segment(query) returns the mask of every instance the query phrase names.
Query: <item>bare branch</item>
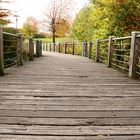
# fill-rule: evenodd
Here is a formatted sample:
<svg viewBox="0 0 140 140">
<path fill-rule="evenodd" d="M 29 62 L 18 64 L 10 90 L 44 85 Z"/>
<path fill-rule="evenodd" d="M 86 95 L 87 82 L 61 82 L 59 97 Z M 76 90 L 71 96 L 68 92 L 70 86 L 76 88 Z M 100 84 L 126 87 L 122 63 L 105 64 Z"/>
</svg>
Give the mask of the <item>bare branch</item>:
<svg viewBox="0 0 140 140">
<path fill-rule="evenodd" d="M 65 20 L 67 20 L 69 17 L 71 4 L 71 0 L 51 0 L 49 6 L 45 12 L 43 12 L 45 18 L 42 23 L 42 27 L 43 26 L 42 28 L 46 28 L 52 33 L 53 40 L 55 43 L 55 34 L 57 31 L 57 29 L 58 25 L 64 23 L 60 21 Z"/>
</svg>

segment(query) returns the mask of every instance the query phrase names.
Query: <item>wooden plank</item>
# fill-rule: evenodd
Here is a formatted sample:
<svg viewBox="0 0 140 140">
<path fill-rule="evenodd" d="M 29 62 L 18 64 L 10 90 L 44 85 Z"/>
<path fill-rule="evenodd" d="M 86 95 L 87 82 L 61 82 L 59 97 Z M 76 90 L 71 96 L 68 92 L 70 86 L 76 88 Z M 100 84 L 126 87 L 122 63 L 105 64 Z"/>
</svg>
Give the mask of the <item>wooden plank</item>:
<svg viewBox="0 0 140 140">
<path fill-rule="evenodd" d="M 44 97 L 42 96 L 35 96 L 13 95 L 2 94 L 1 96 L 0 94 L 0 101 L 8 101 L 8 99 L 10 104 L 10 101 L 16 100 L 17 102 L 15 103 L 18 103 L 19 99 L 21 101 L 25 101 L 29 102 L 27 101 L 32 100 L 33 102 L 38 101 L 36 102 L 40 101 L 44 102 L 46 101 L 50 102 L 55 101 L 53 102 L 59 101 L 57 102 L 62 101 L 60 102 L 71 101 L 69 102 L 73 101 L 77 101 L 81 102 L 81 101 L 85 102 L 88 101 L 92 103 L 95 101 L 97 102 L 98 101 L 110 101 L 108 100 L 113 101 L 129 101 L 134 102 L 132 101 L 136 102 L 140 100 L 140 97 L 138 96 L 115 96 L 117 97 L 113 96 L 93 96 L 93 99 L 92 96 L 90 97 L 71 96 L 67 97 L 69 96 L 62 96 L 64 97 L 56 96 L 49 97 L 45 96 Z"/>
<path fill-rule="evenodd" d="M 56 105 L 39 105 L 35 104 L 31 105 L 22 105 L 12 104 L 14 105 L 10 104 L 3 104 L 5 105 L 0 105 L 0 109 L 4 109 L 19 110 L 32 110 L 53 111 L 88 111 L 109 110 L 125 110 L 123 111 L 128 110 L 139 110 L 140 112 L 140 106 L 138 105 L 117 105 L 117 104 L 115 105 L 111 105 L 110 107 L 110 104 L 106 105 L 107 104 L 97 105 L 88 106 L 80 105 L 58 105 L 60 106 Z"/>
<path fill-rule="evenodd" d="M 107 92 L 106 88 L 104 91 L 106 92 L 100 91 L 102 90 L 95 89 L 94 91 L 88 90 L 86 90 L 82 92 L 82 90 L 80 89 L 75 90 L 75 93 L 73 90 L 69 91 L 63 90 L 65 91 L 58 90 L 58 92 L 55 88 L 55 90 L 48 89 L 45 93 L 45 90 L 41 89 L 37 88 L 39 89 L 34 89 L 32 92 L 32 89 L 20 89 L 22 90 L 13 89 L 11 92 L 10 89 L 1 90 L 0 95 L 1 97 L 5 95 L 6 96 L 25 96 L 29 97 L 27 96 L 34 97 L 39 97 L 38 92 L 40 93 L 40 97 L 44 95 L 44 98 L 48 96 L 51 96 L 52 94 L 52 98 L 54 95 L 54 98 L 57 97 L 61 96 L 64 97 L 68 96 L 72 98 L 73 97 L 79 97 L 80 99 L 80 96 L 84 98 L 88 97 L 88 96 L 92 98 L 92 96 L 97 98 L 98 96 L 103 98 L 104 97 L 108 96 L 108 97 L 112 98 L 114 96 L 118 96 L 118 98 L 123 98 L 131 96 L 132 97 L 139 97 L 139 90 L 135 89 L 135 91 L 131 91 L 131 90 L 127 92 L 127 91 L 116 90 L 116 92 L 111 94 L 111 92 L 114 90 L 110 90 Z"/>
<path fill-rule="evenodd" d="M 117 110 L 116 111 L 110 110 L 106 111 L 102 110 L 98 111 L 99 110 L 93 111 L 47 111 L 31 110 L 17 110 L 3 109 L 5 110 L 0 110 L 0 116 L 5 117 L 36 117 L 40 118 L 44 117 L 49 118 L 47 117 L 51 118 L 50 117 L 54 118 L 58 117 L 56 118 L 65 118 L 63 117 L 68 118 L 96 118 L 100 117 L 107 118 L 123 118 L 121 117 L 130 118 L 140 118 L 140 111 L 132 110 L 128 111 L 130 110 L 125 111 L 127 110 L 121 110 L 123 111 Z"/>
<path fill-rule="evenodd" d="M 106 97 L 110 97 L 108 98 L 112 97 L 117 98 L 121 97 L 119 98 L 128 97 L 140 97 L 139 91 L 135 90 L 137 91 L 129 91 L 126 93 L 123 91 L 119 90 L 114 93 L 111 93 L 114 91 L 108 91 L 107 93 L 95 91 L 93 92 L 90 91 L 88 94 L 88 91 L 82 91 L 84 92 L 78 91 L 74 91 L 76 92 L 72 91 L 68 92 L 64 91 L 49 91 L 51 90 L 44 92 L 46 91 L 44 91 L 37 89 L 33 91 L 28 89 L 24 90 L 20 89 L 22 90 L 14 90 L 11 92 L 9 92 L 11 91 L 6 89 L 5 91 L 1 91 L 0 94 L 0 96 L 20 96 L 37 97 L 43 98 L 58 97 L 72 97 L 87 98 L 91 98 Z"/>
<path fill-rule="evenodd" d="M 0 135 L 0 139 L 3 140 L 139 140 L 140 138 L 140 136 L 139 135 L 129 136 L 105 136 L 101 135 L 95 136 L 31 136 L 27 135 L 29 136 L 21 135 Z"/>
<path fill-rule="evenodd" d="M 19 68 L 14 67 L 6 70 L 7 76 L 0 78 L 0 139 L 5 140 L 13 139 L 16 140 L 30 140 L 37 139 L 41 140 L 46 139 L 60 139 L 88 140 L 135 140 L 140 139 L 140 85 L 139 87 L 140 82 L 135 80 L 129 79 L 121 73 L 111 69 L 107 69 L 104 65 L 92 63 L 92 60 L 76 56 L 51 53 L 48 53 L 47 56 L 42 57 L 36 61 L 25 65 Z"/>
<path fill-rule="evenodd" d="M 123 98 L 124 99 L 116 98 L 113 99 L 97 98 L 96 101 L 94 97 L 93 100 L 89 99 L 83 99 L 85 98 L 80 99 L 79 100 L 77 96 L 76 98 L 78 99 L 70 99 L 68 98 L 66 99 L 62 97 L 61 100 L 58 96 L 58 98 L 52 98 L 54 99 L 48 98 L 49 99 L 45 98 L 35 99 L 34 98 L 30 99 L 26 98 L 28 99 L 10 99 L 4 98 L 6 99 L 2 98 L 0 100 L 0 104 L 3 105 L 35 105 L 35 104 L 39 106 L 41 105 L 48 106 L 52 106 L 50 105 L 54 106 L 58 105 L 59 106 L 80 106 L 80 105 L 84 107 L 85 106 L 94 106 L 94 107 L 98 106 L 102 106 L 106 105 L 106 107 L 111 104 L 112 106 L 116 105 L 117 106 L 123 106 L 127 105 L 128 106 L 132 106 L 133 104 L 133 107 L 138 106 L 139 106 L 140 99 L 135 98 L 130 100 L 131 99 L 125 98 L 127 99 Z"/>
<path fill-rule="evenodd" d="M 140 124 L 140 118 L 108 118 L 64 118 L 44 118 L 26 117 L 0 117 L 0 124 L 23 125 L 42 125 L 61 126 L 114 126 L 129 126 L 127 125 L 136 126 L 136 125 L 139 126 Z"/>
<path fill-rule="evenodd" d="M 23 125 L 7 125 L 1 124 L 0 127 L 0 134 L 4 134 L 29 135 L 38 135 L 42 136 L 42 135 L 46 136 L 49 135 L 66 136 L 85 136 L 110 135 L 139 135 L 140 133 L 140 126 L 41 126 L 33 125 L 29 126 Z"/>
</svg>

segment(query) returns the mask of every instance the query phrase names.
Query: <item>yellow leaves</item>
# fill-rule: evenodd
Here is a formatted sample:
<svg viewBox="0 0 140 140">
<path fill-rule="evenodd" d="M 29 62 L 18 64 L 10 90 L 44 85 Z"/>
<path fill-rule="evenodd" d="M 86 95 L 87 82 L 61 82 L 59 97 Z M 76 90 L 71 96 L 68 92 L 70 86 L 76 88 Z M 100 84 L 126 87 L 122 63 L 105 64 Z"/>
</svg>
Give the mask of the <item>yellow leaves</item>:
<svg viewBox="0 0 140 140">
<path fill-rule="evenodd" d="M 56 34 L 55 32 L 56 36 L 60 37 L 64 37 L 68 34 L 70 27 L 70 25 L 67 20 L 63 19 L 62 19 L 58 21 L 58 24 L 56 24 Z"/>
</svg>

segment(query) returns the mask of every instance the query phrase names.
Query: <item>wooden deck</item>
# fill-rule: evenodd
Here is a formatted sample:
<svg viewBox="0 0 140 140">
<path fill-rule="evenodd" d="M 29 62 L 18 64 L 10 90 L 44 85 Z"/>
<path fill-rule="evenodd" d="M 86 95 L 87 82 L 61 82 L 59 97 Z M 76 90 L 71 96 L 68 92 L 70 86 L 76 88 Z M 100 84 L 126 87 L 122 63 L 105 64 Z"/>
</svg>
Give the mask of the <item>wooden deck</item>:
<svg viewBox="0 0 140 140">
<path fill-rule="evenodd" d="M 40 58 L 21 67 L 18 67 L 7 69 L 7 75 L 3 77 L 0 77 L 0 140 L 140 140 L 140 81 L 130 79 L 121 73 L 115 70 L 107 68 L 104 64 L 95 63 L 91 60 L 82 57 L 76 56 L 53 53 L 49 53 Z"/>
</svg>

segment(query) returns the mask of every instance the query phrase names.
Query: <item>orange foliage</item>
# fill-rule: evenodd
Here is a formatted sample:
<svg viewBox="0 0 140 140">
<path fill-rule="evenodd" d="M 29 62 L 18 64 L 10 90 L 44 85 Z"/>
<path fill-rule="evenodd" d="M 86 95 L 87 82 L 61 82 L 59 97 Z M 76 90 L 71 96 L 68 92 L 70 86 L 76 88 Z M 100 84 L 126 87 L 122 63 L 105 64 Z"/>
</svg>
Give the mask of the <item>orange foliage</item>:
<svg viewBox="0 0 140 140">
<path fill-rule="evenodd" d="M 128 1 L 126 0 L 115 0 L 115 3 L 120 4 Z"/>
</svg>

